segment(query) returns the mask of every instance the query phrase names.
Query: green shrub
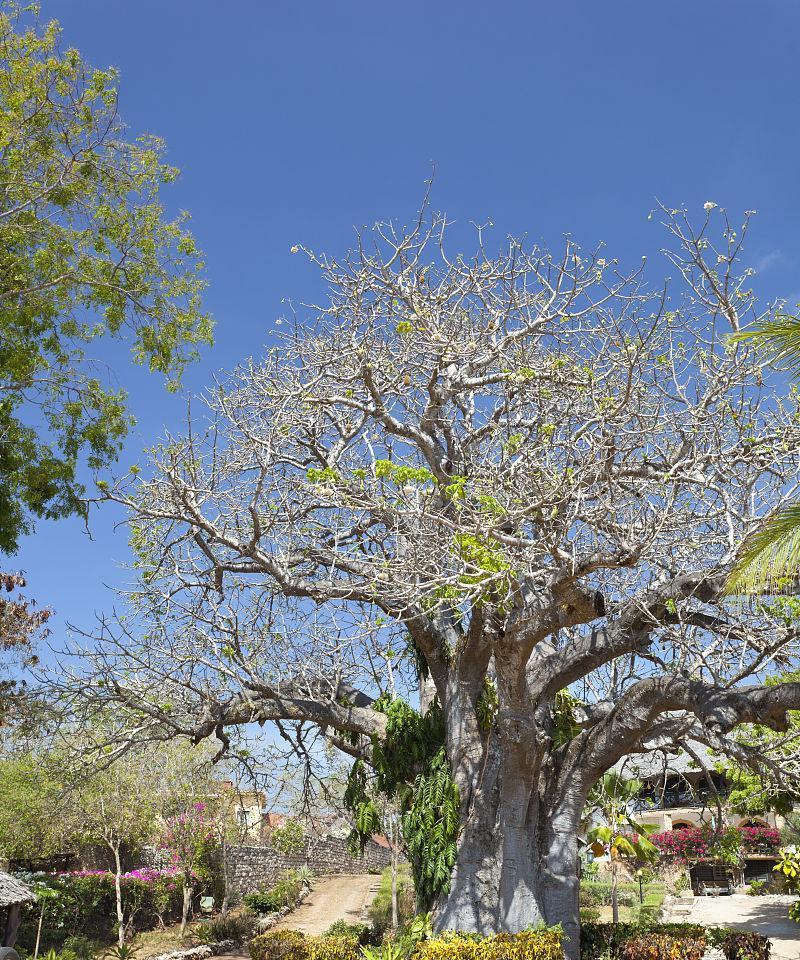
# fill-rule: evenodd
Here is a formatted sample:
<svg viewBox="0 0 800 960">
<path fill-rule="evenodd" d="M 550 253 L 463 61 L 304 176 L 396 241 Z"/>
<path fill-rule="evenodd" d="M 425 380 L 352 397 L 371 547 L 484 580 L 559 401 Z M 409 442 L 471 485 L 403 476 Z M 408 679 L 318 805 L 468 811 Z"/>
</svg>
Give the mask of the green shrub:
<svg viewBox="0 0 800 960">
<path fill-rule="evenodd" d="M 584 862 L 581 866 L 581 881 L 596 879 L 599 873 L 599 865 L 595 860 L 590 862 Z"/>
<path fill-rule="evenodd" d="M 200 943 L 209 944 L 230 940 L 238 945 L 247 941 L 252 936 L 254 925 L 252 916 L 241 915 L 216 918 L 203 923 L 196 929 L 195 934 Z"/>
<path fill-rule="evenodd" d="M 695 924 L 670 923 L 664 924 L 646 923 L 638 924 L 622 922 L 618 924 L 590 922 L 581 925 L 580 950 L 581 960 L 596 960 L 601 957 L 619 960 L 623 944 L 627 941 L 642 936 L 645 932 L 650 933 L 668 935 L 678 940 L 696 941 L 706 936 L 706 931 L 703 926 Z"/>
<path fill-rule="evenodd" d="M 705 952 L 706 944 L 705 938 L 695 939 L 684 937 L 678 937 L 667 934 L 651 934 L 645 936 L 635 937 L 624 942 L 620 955 L 623 960 L 701 960 Z"/>
<path fill-rule="evenodd" d="M 455 934 L 448 934 L 438 938 L 420 943 L 414 960 L 563 960 L 561 932 L 556 929 L 544 929 L 521 932 L 516 934 L 501 934 L 485 937 Z"/>
<path fill-rule="evenodd" d="M 41 937 L 40 952 L 45 953 L 51 948 L 67 954 L 62 960 L 87 960 L 95 951 L 98 943 L 108 943 L 116 938 L 116 911 L 114 875 L 108 872 L 93 871 L 80 873 L 27 875 L 22 878 L 34 886 L 52 891 L 54 896 L 48 897 Z M 160 875 L 155 871 L 142 869 L 124 875 L 121 884 L 124 916 L 134 932 L 152 929 L 161 923 L 179 919 L 181 914 L 183 882 L 179 875 Z M 31 954 L 36 940 L 39 912 L 36 908 L 24 911 L 17 944 Z"/>
<path fill-rule="evenodd" d="M 256 914 L 266 914 L 272 912 L 276 909 L 273 905 L 274 900 L 269 892 L 258 891 L 247 894 L 242 899 L 243 904 Z"/>
<path fill-rule="evenodd" d="M 386 868 L 382 873 L 380 886 L 374 900 L 369 909 L 369 917 L 373 930 L 373 938 L 376 943 L 381 942 L 391 925 L 391 868 Z M 413 882 L 408 864 L 403 864 L 398 868 L 397 885 L 398 913 L 398 923 L 402 927 L 412 920 L 416 911 L 416 900 Z"/>
<path fill-rule="evenodd" d="M 255 938 L 250 942 L 249 949 L 252 960 L 308 960 L 308 945 L 306 937 L 298 931 L 290 930 L 281 930 L 279 931 L 269 931 Z"/>
<path fill-rule="evenodd" d="M 267 891 L 252 892 L 243 897 L 244 904 L 256 913 L 263 914 L 275 912 L 288 907 L 294 907 L 298 902 L 306 884 L 294 873 L 290 873 L 285 876 L 273 887 Z"/>
<path fill-rule="evenodd" d="M 691 881 L 689 875 L 686 873 L 681 873 L 677 878 L 674 885 L 675 893 L 680 894 L 691 889 Z"/>
<path fill-rule="evenodd" d="M 406 960 L 407 955 L 399 942 L 389 940 L 379 947 L 373 947 L 367 946 L 362 949 L 362 956 L 363 960 Z"/>
<path fill-rule="evenodd" d="M 76 958 L 76 960 L 92 960 L 101 948 L 101 944 L 97 941 L 82 935 L 74 935 L 66 938 L 63 943 L 62 950 L 62 954 L 67 954 L 71 958 Z"/>
<path fill-rule="evenodd" d="M 360 923 L 354 924 L 350 924 L 343 920 L 338 920 L 324 933 L 323 937 L 345 937 L 356 940 L 362 946 L 370 944 L 372 940 L 372 928 L 367 924 Z"/>
<path fill-rule="evenodd" d="M 763 935 L 752 932 L 728 931 L 718 944 L 727 960 L 770 960 L 771 942 Z"/>
<path fill-rule="evenodd" d="M 749 885 L 748 892 L 749 895 L 756 896 L 765 895 L 767 892 L 767 882 L 763 880 L 752 880 Z"/>
<path fill-rule="evenodd" d="M 307 938 L 308 960 L 361 960 L 361 949 L 357 939 L 349 936 L 322 936 L 324 937 Z"/>
<path fill-rule="evenodd" d="M 579 889 L 580 903 L 581 907 L 594 907 L 611 905 L 611 885 L 610 881 L 582 880 Z M 638 898 L 638 884 L 623 883 L 618 885 L 618 905 L 631 907 Z"/>
<path fill-rule="evenodd" d="M 599 921 L 601 913 L 598 907 L 580 907 L 580 920 L 581 924 Z"/>
<path fill-rule="evenodd" d="M 252 960 L 360 960 L 360 945 L 355 937 L 338 935 L 318 937 L 307 937 L 298 931 L 288 930 L 267 932 L 253 939 L 250 944 L 250 952 Z"/>
<path fill-rule="evenodd" d="M 636 920 L 640 924 L 652 925 L 656 923 L 666 894 L 664 889 L 654 888 L 649 888 L 642 903 L 637 904 Z"/>
<path fill-rule="evenodd" d="M 298 853 L 305 847 L 305 832 L 303 826 L 298 820 L 289 819 L 283 827 L 275 828 L 270 835 L 270 843 L 275 849 L 284 854 Z"/>
</svg>

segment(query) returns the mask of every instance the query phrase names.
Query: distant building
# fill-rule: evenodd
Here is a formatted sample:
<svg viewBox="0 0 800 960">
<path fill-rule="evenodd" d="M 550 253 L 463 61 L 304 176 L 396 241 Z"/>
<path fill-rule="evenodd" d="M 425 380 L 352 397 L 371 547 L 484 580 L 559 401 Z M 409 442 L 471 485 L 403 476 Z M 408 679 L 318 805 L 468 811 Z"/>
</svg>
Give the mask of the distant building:
<svg viewBox="0 0 800 960">
<path fill-rule="evenodd" d="M 732 811 L 727 803 L 731 788 L 726 776 L 714 769 L 719 760 L 700 743 L 691 743 L 691 748 L 706 769 L 699 766 L 697 760 L 685 751 L 674 755 L 666 755 L 660 752 L 639 756 L 630 755 L 618 769 L 626 776 L 641 781 L 643 785 L 633 813 L 636 822 L 656 827 L 659 834 L 701 828 L 744 828 L 743 863 L 738 869 L 711 859 L 690 864 L 690 875 L 694 892 L 702 894 L 712 887 L 728 889 L 757 880 L 774 879 L 773 867 L 777 861 L 778 847 L 778 832 L 785 827 L 785 819 L 781 815 L 765 811 L 755 815 L 741 815 Z M 721 807 L 722 823 L 718 824 Z"/>
<path fill-rule="evenodd" d="M 231 817 L 235 818 L 239 834 L 238 841 L 245 843 L 257 843 L 262 840 L 269 817 L 276 815 L 265 813 L 265 794 L 258 790 L 243 790 L 236 787 L 232 781 L 219 781 L 220 795 L 223 799 Z"/>
</svg>

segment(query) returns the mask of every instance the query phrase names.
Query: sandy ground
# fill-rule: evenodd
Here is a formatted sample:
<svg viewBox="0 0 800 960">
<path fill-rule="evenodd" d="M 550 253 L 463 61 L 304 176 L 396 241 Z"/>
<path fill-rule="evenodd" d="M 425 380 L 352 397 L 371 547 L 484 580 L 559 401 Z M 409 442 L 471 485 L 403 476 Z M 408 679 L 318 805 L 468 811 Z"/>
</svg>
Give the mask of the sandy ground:
<svg viewBox="0 0 800 960">
<path fill-rule="evenodd" d="M 380 886 L 380 875 L 337 875 L 322 877 L 315 880 L 310 894 L 302 904 L 272 929 L 294 929 L 309 935 L 321 935 L 336 921 L 342 919 L 350 923 L 366 921 L 366 913 Z"/>
<path fill-rule="evenodd" d="M 714 897 L 696 897 L 688 916 L 678 918 L 683 921 L 711 926 L 724 926 L 756 931 L 769 937 L 773 945 L 771 960 L 800 960 L 800 925 L 788 919 L 788 908 L 795 898 L 786 896 L 770 895 L 757 897 L 746 895 L 734 895 Z"/>
</svg>

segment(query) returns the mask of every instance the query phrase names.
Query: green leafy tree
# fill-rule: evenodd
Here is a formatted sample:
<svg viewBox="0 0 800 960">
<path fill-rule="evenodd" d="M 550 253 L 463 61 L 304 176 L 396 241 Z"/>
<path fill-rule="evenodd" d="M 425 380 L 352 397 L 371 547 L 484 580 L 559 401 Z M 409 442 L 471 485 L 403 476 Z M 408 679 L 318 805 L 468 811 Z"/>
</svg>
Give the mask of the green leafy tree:
<svg viewBox="0 0 800 960">
<path fill-rule="evenodd" d="M 797 751 L 796 741 L 800 726 L 800 711 L 789 711 L 787 715 L 788 729 L 780 733 L 759 724 L 744 725 L 737 732 L 737 740 L 748 756 L 759 755 L 768 761 L 758 766 L 748 766 L 729 760 L 719 764 L 719 769 L 724 772 L 731 788 L 727 801 L 728 806 L 737 813 L 743 815 L 759 815 L 770 810 L 785 815 L 791 813 L 800 796 L 796 783 Z M 765 686 L 775 686 L 780 683 L 800 681 L 800 670 L 780 673 L 765 679 Z M 795 621 L 798 602 L 795 598 L 779 598 L 769 606 L 791 611 L 791 622 Z"/>
<path fill-rule="evenodd" d="M 199 344 L 211 341 L 211 322 L 201 308 L 202 261 L 182 214 L 170 219 L 160 201 L 161 188 L 175 180 L 178 171 L 164 162 L 164 143 L 153 136 L 131 138 L 117 114 L 117 74 L 113 69 L 93 70 L 76 50 L 62 48 L 58 22 L 40 23 L 37 7 L 6 0 L 0 4 L 0 410 L 0 550 L 12 553 L 37 516 L 54 518 L 85 511 L 81 467 L 98 472 L 115 460 L 131 423 L 123 392 L 105 384 L 86 351 L 98 337 L 129 340 L 135 361 L 161 373 L 174 385 Z"/>
<path fill-rule="evenodd" d="M 126 754 L 102 772 L 77 788 L 74 799 L 79 813 L 82 839 L 101 844 L 111 852 L 114 861 L 115 891 L 119 947 L 124 946 L 126 937 L 126 927 L 122 896 L 123 853 L 126 849 L 137 848 L 155 838 L 161 805 L 158 787 L 157 768 L 164 761 L 153 751 L 137 751 Z"/>
<path fill-rule="evenodd" d="M 72 849 L 80 834 L 80 826 L 73 814 L 69 800 L 64 794 L 64 781 L 41 754 L 31 752 L 10 755 L 0 758 L 0 859 L 46 857 L 52 854 L 66 852 Z"/>
</svg>

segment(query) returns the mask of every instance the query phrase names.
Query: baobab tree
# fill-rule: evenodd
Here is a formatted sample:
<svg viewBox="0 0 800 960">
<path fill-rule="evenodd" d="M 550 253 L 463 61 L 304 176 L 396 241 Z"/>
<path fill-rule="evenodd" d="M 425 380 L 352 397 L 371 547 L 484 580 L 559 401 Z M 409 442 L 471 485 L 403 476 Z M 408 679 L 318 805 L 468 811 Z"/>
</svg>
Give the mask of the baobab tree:
<svg viewBox="0 0 800 960">
<path fill-rule="evenodd" d="M 724 587 L 741 543 L 764 512 L 797 490 L 800 419 L 795 395 L 781 397 L 763 387 L 760 354 L 729 336 L 776 307 L 759 308 L 739 261 L 747 224 L 737 231 L 711 202 L 696 229 L 683 211 L 662 210 L 680 291 L 649 287 L 643 274 L 566 241 L 558 256 L 513 240 L 490 256 L 480 229 L 474 257 L 447 254 L 445 217 L 424 213 L 409 230 L 380 227 L 342 262 L 308 253 L 324 274 L 328 300 L 282 326 L 278 345 L 208 392 L 206 416 L 154 450 L 151 466 L 106 492 L 128 508 L 139 577 L 126 617 L 107 622 L 82 652 L 83 672 L 63 682 L 72 706 L 86 717 L 115 704 L 121 728 L 111 752 L 135 738 L 217 738 L 224 753 L 238 729 L 268 723 L 299 748 L 309 729 L 355 760 L 348 797 L 360 831 L 370 830 L 369 785 L 402 798 L 404 837 L 421 899 L 433 905 L 436 926 L 483 932 L 518 930 L 540 921 L 565 925 L 568 956 L 578 955 L 578 824 L 590 789 L 627 753 L 676 748 L 691 738 L 743 763 L 769 768 L 769 754 L 736 741 L 736 726 L 756 722 L 780 732 L 800 702 L 800 684 L 762 685 L 771 672 L 794 661 L 798 635 L 784 601 L 765 598 L 753 603 L 727 598 Z"/>
</svg>

